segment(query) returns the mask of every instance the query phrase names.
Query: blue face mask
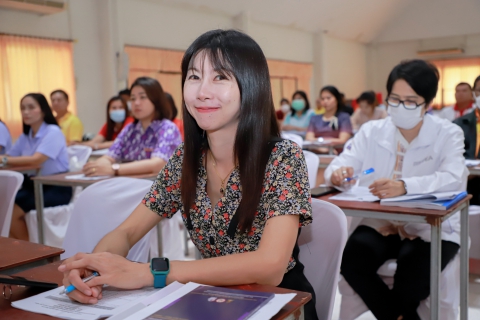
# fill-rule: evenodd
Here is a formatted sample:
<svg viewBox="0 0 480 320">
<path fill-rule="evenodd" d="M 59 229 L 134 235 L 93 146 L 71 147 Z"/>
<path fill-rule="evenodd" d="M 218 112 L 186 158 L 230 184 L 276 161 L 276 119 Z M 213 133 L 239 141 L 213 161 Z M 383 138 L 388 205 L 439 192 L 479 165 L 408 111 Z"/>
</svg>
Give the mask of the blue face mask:
<svg viewBox="0 0 480 320">
<path fill-rule="evenodd" d="M 124 121 L 126 116 L 125 110 L 123 109 L 119 110 L 113 110 L 109 112 L 110 119 L 116 123 L 120 123 Z"/>
<path fill-rule="evenodd" d="M 305 107 L 305 101 L 302 99 L 294 99 L 292 102 L 291 106 L 294 110 L 298 111 L 302 111 Z"/>
</svg>

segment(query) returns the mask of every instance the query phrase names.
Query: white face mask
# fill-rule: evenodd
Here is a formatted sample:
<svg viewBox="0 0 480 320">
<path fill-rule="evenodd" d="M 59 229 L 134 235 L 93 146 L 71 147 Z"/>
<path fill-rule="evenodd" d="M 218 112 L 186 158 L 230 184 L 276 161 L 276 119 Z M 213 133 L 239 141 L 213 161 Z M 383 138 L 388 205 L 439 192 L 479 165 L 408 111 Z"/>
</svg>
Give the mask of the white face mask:
<svg viewBox="0 0 480 320">
<path fill-rule="evenodd" d="M 473 95 L 476 107 L 480 109 L 480 95 L 476 96 L 475 97 L 475 92 Z"/>
<path fill-rule="evenodd" d="M 281 107 L 281 111 L 284 113 L 289 113 L 287 112 L 291 111 L 291 109 L 290 105 L 286 104 L 282 104 Z"/>
<path fill-rule="evenodd" d="M 419 122 L 423 120 L 422 107 L 418 107 L 413 110 L 408 110 L 403 107 L 403 105 L 399 105 L 398 107 L 394 107 L 388 106 L 388 112 L 392 119 L 392 120 L 396 127 L 408 130 L 414 128 Z"/>
</svg>

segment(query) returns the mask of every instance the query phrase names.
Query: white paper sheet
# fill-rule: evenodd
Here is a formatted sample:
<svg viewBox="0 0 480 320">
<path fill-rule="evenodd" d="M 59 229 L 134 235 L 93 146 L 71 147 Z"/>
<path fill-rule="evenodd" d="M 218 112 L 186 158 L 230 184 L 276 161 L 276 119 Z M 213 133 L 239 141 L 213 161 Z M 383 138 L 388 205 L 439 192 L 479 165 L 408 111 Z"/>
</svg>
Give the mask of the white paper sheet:
<svg viewBox="0 0 480 320">
<path fill-rule="evenodd" d="M 107 154 L 109 149 L 107 148 L 105 149 L 103 149 L 92 151 L 91 155 L 96 156 L 102 156 Z"/>
<path fill-rule="evenodd" d="M 135 290 L 124 290 L 106 286 L 103 290 L 103 298 L 97 304 L 93 305 L 82 304 L 72 301 L 65 295 L 59 294 L 64 290 L 64 286 L 18 301 L 12 302 L 12 306 L 16 308 L 36 313 L 44 314 L 64 319 L 83 320 L 92 320 L 110 316 L 116 314 L 121 307 L 129 303 L 136 301 L 141 301 L 159 290 L 151 287 Z"/>
<path fill-rule="evenodd" d="M 69 175 L 65 176 L 65 179 L 82 180 L 98 180 L 108 178 L 112 176 L 94 176 L 90 177 L 86 176 L 83 174 L 76 174 L 74 175 Z"/>
<path fill-rule="evenodd" d="M 476 160 L 466 159 L 465 161 L 465 165 L 468 167 L 474 167 L 480 165 L 480 160 Z"/>
<path fill-rule="evenodd" d="M 356 186 L 356 185 L 351 188 L 351 189 L 347 191 L 331 197 L 328 199 L 335 200 L 353 201 L 364 202 L 374 202 L 380 200 L 379 198 L 371 194 L 368 187 L 360 186 Z"/>
<path fill-rule="evenodd" d="M 289 302 L 295 297 L 296 293 L 291 293 L 289 294 L 275 294 L 274 298 L 273 298 L 264 306 L 250 317 L 249 320 L 259 320 L 270 319 L 274 316 Z"/>
</svg>

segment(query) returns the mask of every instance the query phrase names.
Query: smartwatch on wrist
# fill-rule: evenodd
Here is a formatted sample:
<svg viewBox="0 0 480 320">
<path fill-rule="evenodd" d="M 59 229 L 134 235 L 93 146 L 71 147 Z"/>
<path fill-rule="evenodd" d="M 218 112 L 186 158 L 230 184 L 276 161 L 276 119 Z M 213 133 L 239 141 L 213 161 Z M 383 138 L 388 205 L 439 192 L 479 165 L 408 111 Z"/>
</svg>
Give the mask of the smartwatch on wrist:
<svg viewBox="0 0 480 320">
<path fill-rule="evenodd" d="M 154 287 L 157 288 L 162 288 L 166 286 L 166 278 L 169 272 L 170 267 L 169 264 L 169 259 L 164 257 L 160 257 L 162 258 L 153 258 L 151 259 L 150 268 L 152 275 L 153 273 L 154 279 Z"/>
<path fill-rule="evenodd" d="M 6 166 L 8 162 L 8 159 L 5 155 L 2 159 L 2 162 L 3 166 Z"/>
</svg>

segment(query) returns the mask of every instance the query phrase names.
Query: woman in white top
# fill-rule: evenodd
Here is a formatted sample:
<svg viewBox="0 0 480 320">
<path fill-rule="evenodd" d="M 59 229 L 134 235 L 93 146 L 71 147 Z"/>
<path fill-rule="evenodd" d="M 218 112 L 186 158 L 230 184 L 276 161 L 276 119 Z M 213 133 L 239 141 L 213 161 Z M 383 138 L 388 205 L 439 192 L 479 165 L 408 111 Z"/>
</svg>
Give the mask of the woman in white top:
<svg viewBox="0 0 480 320">
<path fill-rule="evenodd" d="M 325 173 L 325 181 L 341 188 L 343 179 L 369 168 L 376 169 L 370 178 L 360 180 L 360 185 L 368 186 L 372 194 L 382 199 L 408 194 L 424 194 L 436 192 L 465 190 L 468 172 L 464 164 L 464 139 L 462 129 L 448 121 L 424 113 L 435 96 L 438 88 L 438 70 L 423 60 L 411 60 L 397 65 L 390 74 L 387 84 L 388 95 L 386 100 L 390 116 L 385 119 L 366 123 L 346 146 L 345 151 L 330 164 Z M 347 242 L 343 255 L 341 272 L 348 284 L 352 287 L 378 319 L 420 319 L 416 311 L 420 302 L 428 297 L 430 292 L 430 228 L 429 224 L 407 223 L 375 219 L 361 219 Z M 459 213 L 442 224 L 442 271 L 459 250 L 460 236 Z M 378 268 L 388 259 L 397 259 L 397 267 L 391 291 L 377 274 Z"/>
</svg>

